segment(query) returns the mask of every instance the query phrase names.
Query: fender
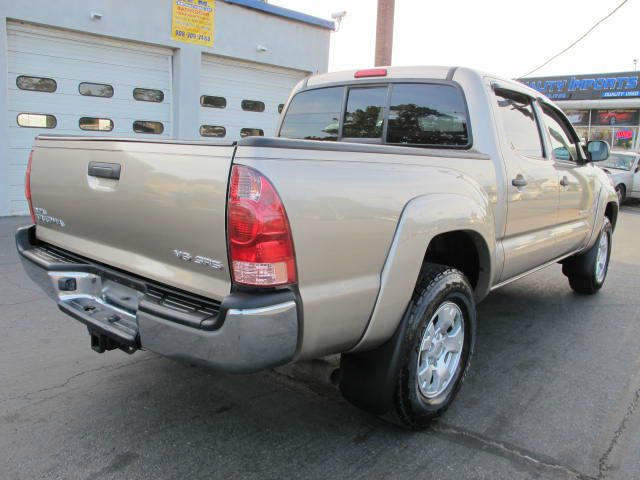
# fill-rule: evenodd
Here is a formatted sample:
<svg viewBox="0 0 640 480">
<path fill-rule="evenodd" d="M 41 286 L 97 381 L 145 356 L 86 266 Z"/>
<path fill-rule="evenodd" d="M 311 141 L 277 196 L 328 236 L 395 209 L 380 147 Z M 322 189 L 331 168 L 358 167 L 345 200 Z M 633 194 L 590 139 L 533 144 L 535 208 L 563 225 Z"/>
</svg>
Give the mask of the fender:
<svg viewBox="0 0 640 480">
<path fill-rule="evenodd" d="M 591 233 L 581 252 L 587 251 L 596 241 L 602 227 L 607 206 L 611 203 L 615 204 L 614 218 L 612 220 L 612 228 L 615 230 L 617 216 L 619 207 L 617 195 L 614 188 L 607 183 L 603 182 L 597 197 L 597 206 L 595 210 L 595 216 Z"/>
<path fill-rule="evenodd" d="M 399 324 L 413 293 L 428 245 L 433 238 L 440 234 L 455 231 L 471 232 L 477 241 L 480 254 L 480 274 L 475 294 L 478 302 L 489 292 L 492 280 L 499 273 L 494 271 L 495 265 L 503 264 L 494 260 L 502 254 L 496 251 L 495 222 L 492 209 L 486 196 L 482 194 L 479 188 L 469 189 L 469 184 L 464 182 L 465 194 L 440 193 L 423 195 L 412 199 L 403 210 L 386 260 L 381 275 L 381 286 L 367 327 L 360 341 L 351 349 L 350 353 L 367 350 L 379 345 L 391 337 Z"/>
</svg>

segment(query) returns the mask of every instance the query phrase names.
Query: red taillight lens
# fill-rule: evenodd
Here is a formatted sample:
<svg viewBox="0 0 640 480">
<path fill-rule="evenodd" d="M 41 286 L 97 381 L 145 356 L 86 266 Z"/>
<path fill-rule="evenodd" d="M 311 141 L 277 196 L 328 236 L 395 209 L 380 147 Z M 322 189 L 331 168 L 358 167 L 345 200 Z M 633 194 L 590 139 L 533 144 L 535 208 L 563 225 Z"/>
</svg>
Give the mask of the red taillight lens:
<svg viewBox="0 0 640 480">
<path fill-rule="evenodd" d="M 381 77 L 387 76 L 387 69 L 381 68 L 374 69 L 368 69 L 356 71 L 353 78 Z"/>
<path fill-rule="evenodd" d="M 294 251 L 290 228 L 284 207 L 279 196 L 269 181 L 261 174 L 250 167 L 235 165 L 232 169 L 227 212 L 228 234 L 228 242 L 234 283 L 256 286 L 269 286 L 291 284 L 297 281 Z"/>
<path fill-rule="evenodd" d="M 37 223 L 36 222 L 35 214 L 32 202 L 31 187 L 31 169 L 32 165 L 33 149 L 29 156 L 25 177 L 25 196 L 28 203 L 29 210 L 31 218 L 33 224 Z"/>
</svg>

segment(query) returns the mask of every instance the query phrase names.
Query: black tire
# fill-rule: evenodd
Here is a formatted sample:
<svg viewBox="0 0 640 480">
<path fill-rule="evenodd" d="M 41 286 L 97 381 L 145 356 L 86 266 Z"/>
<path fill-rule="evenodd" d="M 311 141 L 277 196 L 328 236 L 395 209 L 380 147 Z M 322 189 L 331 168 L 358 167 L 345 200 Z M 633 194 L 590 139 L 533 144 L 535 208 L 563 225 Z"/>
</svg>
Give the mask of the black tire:
<svg viewBox="0 0 640 480">
<path fill-rule="evenodd" d="M 618 196 L 619 204 L 621 205 L 625 202 L 626 198 L 626 189 L 625 185 L 621 184 L 619 184 L 616 188 L 616 192 Z"/>
<path fill-rule="evenodd" d="M 475 344 L 476 318 L 476 311 L 472 288 L 468 280 L 460 271 L 446 266 L 434 264 L 425 264 L 411 301 L 402 321 L 406 324 L 404 335 L 397 339 L 401 344 L 400 368 L 395 389 L 395 410 L 401 423 L 412 429 L 425 428 L 433 420 L 441 415 L 449 407 L 463 383 L 469 367 Z M 458 306 L 463 315 L 464 338 L 461 356 L 457 367 L 447 387 L 436 398 L 428 398 L 423 395 L 418 385 L 418 363 L 423 335 L 431 319 L 441 306 L 449 301 Z"/>
<path fill-rule="evenodd" d="M 590 295 L 594 294 L 600 290 L 604 284 L 608 271 L 611 253 L 612 239 L 612 227 L 609 219 L 605 216 L 602 228 L 597 240 L 589 250 L 582 254 L 568 259 L 563 265 L 563 273 L 568 277 L 570 286 L 577 294 Z M 599 278 L 596 271 L 599 247 L 604 234 L 608 242 L 608 247 L 604 269 L 604 275 Z"/>
</svg>

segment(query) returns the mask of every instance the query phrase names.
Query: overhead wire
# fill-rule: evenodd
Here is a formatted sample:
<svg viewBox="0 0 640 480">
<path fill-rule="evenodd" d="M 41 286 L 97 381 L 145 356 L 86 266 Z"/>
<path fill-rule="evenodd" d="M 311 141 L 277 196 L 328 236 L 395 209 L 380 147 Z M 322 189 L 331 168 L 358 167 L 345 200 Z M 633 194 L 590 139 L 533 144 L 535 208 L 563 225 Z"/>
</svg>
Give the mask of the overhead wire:
<svg viewBox="0 0 640 480">
<path fill-rule="evenodd" d="M 528 72 L 519 78 L 526 77 L 534 73 L 565 53 L 576 45 L 586 37 L 601 24 L 612 16 L 626 4 L 631 0 L 623 0 L 621 3 L 605 16 L 599 20 L 582 35 L 576 40 L 567 47 L 558 53 L 554 55 L 546 61 L 539 66 Z"/>
</svg>

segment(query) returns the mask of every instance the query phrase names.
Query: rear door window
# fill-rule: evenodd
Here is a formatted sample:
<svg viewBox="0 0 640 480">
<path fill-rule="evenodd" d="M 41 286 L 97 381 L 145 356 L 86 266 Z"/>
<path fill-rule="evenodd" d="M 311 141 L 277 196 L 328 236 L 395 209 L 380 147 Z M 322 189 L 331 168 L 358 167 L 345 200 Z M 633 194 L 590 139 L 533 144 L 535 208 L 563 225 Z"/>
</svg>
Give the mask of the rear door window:
<svg viewBox="0 0 640 480">
<path fill-rule="evenodd" d="M 387 142 L 394 144 L 406 144 L 443 147 L 464 147 L 470 145 L 470 138 L 468 130 L 467 109 L 461 93 L 456 87 L 450 85 L 432 84 L 395 84 L 392 88 L 389 111 Z"/>
<path fill-rule="evenodd" d="M 495 91 L 498 105 L 498 113 L 505 132 L 506 139 L 510 147 L 524 156 L 542 158 L 544 154 L 540 132 L 534 111 L 531 98 L 525 95 L 510 91 L 500 89 Z"/>
<path fill-rule="evenodd" d="M 305 91 L 298 94 L 293 98 L 287 110 L 280 132 L 280 137 L 298 139 L 333 141 L 338 140 L 340 118 L 344 93 L 344 87 L 332 87 Z"/>
</svg>

